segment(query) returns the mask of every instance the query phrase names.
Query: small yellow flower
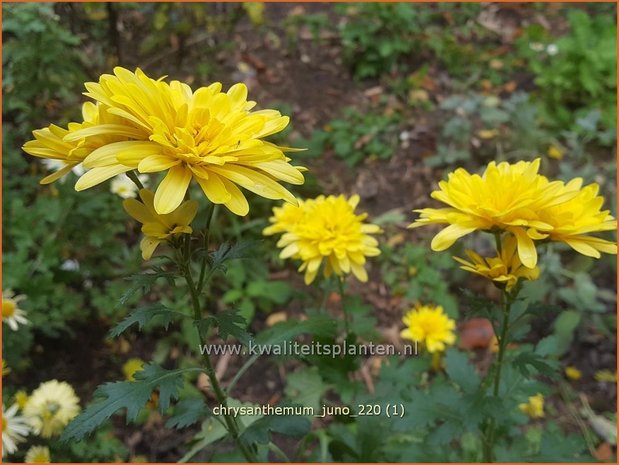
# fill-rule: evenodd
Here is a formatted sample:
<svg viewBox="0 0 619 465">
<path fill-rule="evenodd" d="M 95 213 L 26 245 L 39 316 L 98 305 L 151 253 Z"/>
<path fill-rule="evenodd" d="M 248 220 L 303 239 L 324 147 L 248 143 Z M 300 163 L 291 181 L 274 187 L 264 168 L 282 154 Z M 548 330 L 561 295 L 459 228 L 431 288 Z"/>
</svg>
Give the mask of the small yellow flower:
<svg viewBox="0 0 619 465">
<path fill-rule="evenodd" d="M 575 367 L 571 366 L 569 366 L 565 368 L 565 374 L 568 379 L 576 381 L 582 378 L 582 372 Z"/>
<path fill-rule="evenodd" d="M 537 266 L 532 269 L 523 266 L 517 254 L 517 244 L 516 240 L 513 236 L 509 236 L 502 241 L 501 252 L 498 257 L 484 258 L 472 250 L 466 250 L 465 253 L 473 262 L 469 262 L 459 257 L 452 257 L 457 261 L 462 264 L 461 268 L 466 271 L 478 274 L 492 280 L 505 288 L 507 292 L 511 292 L 519 279 L 536 280 L 539 276 L 539 269 Z"/>
<path fill-rule="evenodd" d="M 51 463 L 51 458 L 49 448 L 45 446 L 32 446 L 27 452 L 25 458 L 25 463 Z"/>
<path fill-rule="evenodd" d="M 323 273 L 327 278 L 333 274 L 340 276 L 352 272 L 361 282 L 366 282 L 368 278 L 364 265 L 367 257 L 379 256 L 378 242 L 371 234 L 381 233 L 381 229 L 376 225 L 364 223 L 367 214 L 354 214 L 360 197 L 356 195 L 347 200 L 343 195 L 332 196 L 323 196 L 299 202 L 299 206 L 289 205 L 273 208 L 274 216 L 269 219 L 273 224 L 262 231 L 265 235 L 284 233 L 277 244 L 282 250 L 280 257 L 284 259 L 290 258 L 302 260 L 299 272 L 305 272 L 305 283 L 309 285 L 313 282 L 322 265 L 324 265 Z"/>
<path fill-rule="evenodd" d="M 15 402 L 22 411 L 25 407 L 29 398 L 25 390 L 20 390 L 15 393 Z"/>
<path fill-rule="evenodd" d="M 144 235 L 140 245 L 142 252 L 142 256 L 144 260 L 149 260 L 157 247 L 161 244 L 183 234 L 192 234 L 192 229 L 190 225 L 197 213 L 198 205 L 196 201 L 192 200 L 185 201 L 179 207 L 169 214 L 161 215 L 157 214 L 154 207 L 154 200 L 155 194 L 145 189 L 140 189 L 139 194 L 142 202 L 135 199 L 126 199 L 123 203 L 124 208 L 128 214 L 138 221 L 143 224 L 141 229 Z"/>
<path fill-rule="evenodd" d="M 4 359 L 2 359 L 2 377 L 9 374 L 11 371 L 10 367 L 9 367 Z"/>
<path fill-rule="evenodd" d="M 559 160 L 563 159 L 564 153 L 564 151 L 559 147 L 555 145 L 551 145 L 548 149 L 547 151 L 547 155 L 551 158 L 558 160 Z"/>
<path fill-rule="evenodd" d="M 52 380 L 43 383 L 34 391 L 28 400 L 23 410 L 24 415 L 29 421 L 35 434 L 48 438 L 60 434 L 64 428 L 71 420 L 77 416 L 80 410 L 79 399 L 76 395 L 74 389 L 67 383 L 56 380 Z"/>
<path fill-rule="evenodd" d="M 9 289 L 2 292 L 2 322 L 8 324 L 13 331 L 18 330 L 19 326 L 29 324 L 29 321 L 26 317 L 26 312 L 18 307 L 19 302 L 26 299 L 26 296 L 22 295 L 15 295 L 13 291 Z"/>
<path fill-rule="evenodd" d="M 130 358 L 122 367 L 122 371 L 125 377 L 129 381 L 135 381 L 135 374 L 143 369 L 144 363 L 141 359 L 135 358 Z"/>
<path fill-rule="evenodd" d="M 527 415 L 531 418 L 544 418 L 544 397 L 540 392 L 534 396 L 529 397 L 527 403 L 522 403 L 518 405 L 519 410 Z"/>
<path fill-rule="evenodd" d="M 594 379 L 599 382 L 617 383 L 617 373 L 610 370 L 599 370 L 594 373 Z"/>
<path fill-rule="evenodd" d="M 491 139 L 499 135 L 499 131 L 496 129 L 486 129 L 478 131 L 477 135 L 482 139 Z"/>
<path fill-rule="evenodd" d="M 455 341 L 456 337 L 454 332 L 455 326 L 455 321 L 451 319 L 444 313 L 442 306 L 436 306 L 422 305 L 418 304 L 415 308 L 411 309 L 403 318 L 406 328 L 401 331 L 401 337 L 419 343 L 424 344 L 428 352 L 432 353 L 444 351 L 447 345 L 452 345 Z"/>
</svg>

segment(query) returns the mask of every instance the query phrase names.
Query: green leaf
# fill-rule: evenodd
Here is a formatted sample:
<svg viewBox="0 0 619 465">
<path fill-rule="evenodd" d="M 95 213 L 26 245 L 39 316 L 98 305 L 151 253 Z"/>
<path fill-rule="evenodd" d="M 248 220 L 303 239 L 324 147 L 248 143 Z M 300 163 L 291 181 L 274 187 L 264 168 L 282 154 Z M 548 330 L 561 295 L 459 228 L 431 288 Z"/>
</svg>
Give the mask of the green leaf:
<svg viewBox="0 0 619 465">
<path fill-rule="evenodd" d="M 208 408 L 202 399 L 198 398 L 189 399 L 183 400 L 176 405 L 175 410 L 175 415 L 168 419 L 166 423 L 167 428 L 181 429 L 196 423 L 206 416 L 209 412 Z"/>
<path fill-rule="evenodd" d="M 226 310 L 197 321 L 195 323 L 202 335 L 206 335 L 209 327 L 213 324 L 218 327 L 220 337 L 225 340 L 231 335 L 243 343 L 247 344 L 252 337 L 246 330 L 247 322 L 239 313 L 238 309 L 233 309 L 231 310 Z"/>
<path fill-rule="evenodd" d="M 286 395 L 296 404 L 311 407 L 318 412 L 321 399 L 328 389 L 328 385 L 324 383 L 317 367 L 311 367 L 298 370 L 288 375 L 287 380 L 287 384 L 285 390 Z"/>
<path fill-rule="evenodd" d="M 287 436 L 300 437 L 308 433 L 311 427 L 311 421 L 307 418 L 302 416 L 280 415 L 268 415 L 254 422 L 243 431 L 241 438 L 248 445 L 257 444 L 268 444 L 271 439 L 271 432 L 279 433 Z"/>
<path fill-rule="evenodd" d="M 141 290 L 142 294 L 145 294 L 150 291 L 157 279 L 162 278 L 166 279 L 169 284 L 173 286 L 174 284 L 174 273 L 166 271 L 160 267 L 153 267 L 153 273 L 141 273 L 125 278 L 127 280 L 132 281 L 132 285 L 129 288 L 120 298 L 118 304 L 119 307 L 126 304 L 132 296 Z"/>
<path fill-rule="evenodd" d="M 556 362 L 545 361 L 539 353 L 529 352 L 523 352 L 514 358 L 512 363 L 515 368 L 519 370 L 524 377 L 530 376 L 530 367 L 542 374 L 552 377 L 557 377 L 556 368 Z"/>
<path fill-rule="evenodd" d="M 211 253 L 210 262 L 212 270 L 220 269 L 225 272 L 226 270 L 224 265 L 226 261 L 237 259 L 244 259 L 252 257 L 261 242 L 259 241 L 242 241 L 233 245 L 226 243 L 221 244 L 218 249 Z M 251 250 L 254 253 L 250 253 Z"/>
<path fill-rule="evenodd" d="M 192 371 L 203 371 L 198 368 L 167 370 L 153 364 L 147 364 L 143 370 L 135 374 L 135 381 L 124 381 L 109 383 L 99 386 L 94 395 L 95 401 L 91 404 L 67 426 L 61 437 L 61 441 L 79 440 L 90 434 L 99 426 L 119 410 L 126 409 L 126 416 L 128 421 L 135 420 L 139 412 L 149 400 L 154 390 L 159 388 L 159 408 L 162 413 L 169 407 L 170 400 L 178 398 L 178 392 L 183 382 L 182 373 Z"/>
<path fill-rule="evenodd" d="M 157 304 L 148 305 L 135 310 L 122 321 L 112 328 L 109 333 L 110 337 L 117 337 L 134 324 L 138 324 L 138 330 L 141 330 L 149 322 L 155 318 L 157 318 L 159 324 L 163 326 L 167 329 L 170 323 L 181 318 L 189 318 L 189 316 L 183 313 L 171 310 L 161 304 L 157 303 Z"/>
<path fill-rule="evenodd" d="M 455 349 L 449 349 L 446 354 L 444 359 L 446 367 L 446 371 L 450 379 L 462 388 L 466 392 L 472 392 L 476 390 L 480 384 L 480 380 L 479 376 L 470 362 L 467 354 Z"/>
</svg>

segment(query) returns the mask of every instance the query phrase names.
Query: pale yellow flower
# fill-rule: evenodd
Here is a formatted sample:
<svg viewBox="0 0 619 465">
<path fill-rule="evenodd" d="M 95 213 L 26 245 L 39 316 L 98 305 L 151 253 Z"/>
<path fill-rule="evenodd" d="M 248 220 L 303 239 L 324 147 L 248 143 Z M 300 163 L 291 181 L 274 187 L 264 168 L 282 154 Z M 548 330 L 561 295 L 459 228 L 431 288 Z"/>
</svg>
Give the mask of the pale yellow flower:
<svg viewBox="0 0 619 465">
<path fill-rule="evenodd" d="M 144 237 L 141 242 L 140 247 L 142 251 L 142 256 L 144 260 L 149 260 L 157 247 L 162 243 L 170 241 L 184 234 L 192 234 L 192 229 L 190 225 L 197 213 L 198 205 L 195 200 L 188 200 L 183 203 L 171 213 L 163 215 L 158 214 L 155 210 L 154 205 L 154 199 L 155 195 L 150 190 L 142 189 L 138 192 L 142 202 L 135 199 L 127 199 L 123 202 L 123 206 L 127 213 L 142 224 L 142 230 Z"/>
<path fill-rule="evenodd" d="M 112 180 L 110 186 L 110 192 L 119 196 L 124 199 L 134 198 L 138 190 L 138 186 L 125 174 L 121 174 Z M 144 187 L 148 187 L 148 183 L 149 179 L 147 175 L 139 175 L 138 179 Z"/>
<path fill-rule="evenodd" d="M 56 380 L 52 380 L 43 383 L 31 394 L 23 410 L 24 415 L 29 421 L 35 434 L 48 438 L 60 434 L 64 428 L 71 420 L 77 416 L 80 410 L 79 399 L 76 395 L 74 389 L 67 383 Z"/>
<path fill-rule="evenodd" d="M 454 331 L 455 327 L 455 321 L 449 318 L 444 312 L 442 306 L 420 305 L 419 304 L 404 315 L 403 321 L 406 326 L 401 332 L 401 337 L 417 343 L 424 344 L 429 353 L 441 352 L 445 350 L 447 345 L 451 345 L 455 342 L 456 338 Z"/>
<path fill-rule="evenodd" d="M 51 458 L 49 448 L 45 446 L 33 446 L 27 451 L 24 462 L 27 463 L 51 463 Z"/>
<path fill-rule="evenodd" d="M 300 202 L 299 206 L 289 205 L 274 209 L 274 215 L 270 220 L 273 224 L 262 232 L 267 235 L 284 232 L 277 244 L 282 250 L 280 257 L 298 259 L 302 261 L 299 271 L 305 273 L 305 283 L 309 285 L 313 282 L 322 265 L 324 276 L 329 277 L 333 274 L 340 276 L 351 273 L 362 282 L 367 281 L 368 277 L 365 267 L 366 257 L 379 256 L 378 242 L 371 234 L 381 233 L 380 228 L 376 225 L 364 223 L 367 214 L 354 214 L 360 197 L 355 195 L 348 199 L 341 195 L 339 196 L 322 196 Z"/>
</svg>

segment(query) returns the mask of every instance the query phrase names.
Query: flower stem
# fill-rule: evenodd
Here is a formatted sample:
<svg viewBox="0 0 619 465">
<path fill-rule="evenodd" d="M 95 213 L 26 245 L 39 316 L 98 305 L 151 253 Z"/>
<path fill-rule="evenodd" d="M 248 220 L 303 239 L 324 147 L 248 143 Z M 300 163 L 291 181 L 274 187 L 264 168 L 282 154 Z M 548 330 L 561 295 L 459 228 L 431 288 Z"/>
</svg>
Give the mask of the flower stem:
<svg viewBox="0 0 619 465">
<path fill-rule="evenodd" d="M 343 314 L 344 314 L 344 325 L 345 335 L 348 336 L 350 332 L 349 329 L 349 316 L 344 300 L 345 300 L 345 296 L 343 278 L 337 277 L 338 286 Z"/>
<path fill-rule="evenodd" d="M 204 353 L 203 358 L 206 373 L 208 377 L 217 401 L 224 407 L 224 418 L 228 432 L 241 451 L 248 462 L 258 462 L 255 451 L 250 448 L 241 440 L 238 426 L 234 417 L 228 414 L 227 398 L 220 385 L 208 353 Z M 197 322 L 202 319 L 202 311 L 199 299 L 199 294 L 192 276 L 187 254 L 184 255 L 185 260 L 182 264 L 182 271 L 184 276 L 190 293 L 195 321 Z M 198 333 L 201 340 L 206 340 L 207 335 L 200 326 L 197 326 Z M 189 237 L 185 240 L 189 243 Z"/>
<path fill-rule="evenodd" d="M 503 316 L 501 324 L 500 334 L 498 337 L 498 351 L 495 370 L 494 369 L 493 390 L 493 396 L 496 397 L 499 395 L 501 379 L 501 374 L 509 333 L 509 323 L 512 304 L 516 296 L 512 296 L 503 289 L 502 296 L 502 304 Z M 495 434 L 496 425 L 494 419 L 495 418 L 491 418 L 488 424 L 487 430 L 484 436 L 484 445 L 483 450 L 485 462 L 493 462 L 494 458 L 494 444 L 496 439 Z"/>
<path fill-rule="evenodd" d="M 211 223 L 214 215 L 215 209 L 215 204 L 210 204 L 207 214 L 207 220 L 205 226 L 203 248 L 204 246 L 204 255 L 202 260 L 200 272 L 197 289 L 198 289 L 198 294 L 202 292 L 205 282 L 205 278 L 206 268 L 208 261 L 209 247 L 211 228 Z"/>
<path fill-rule="evenodd" d="M 127 172 L 126 173 L 127 177 L 134 182 L 134 183 L 140 190 L 144 188 L 144 187 L 138 176 L 136 175 L 135 171 L 131 170 Z"/>
</svg>

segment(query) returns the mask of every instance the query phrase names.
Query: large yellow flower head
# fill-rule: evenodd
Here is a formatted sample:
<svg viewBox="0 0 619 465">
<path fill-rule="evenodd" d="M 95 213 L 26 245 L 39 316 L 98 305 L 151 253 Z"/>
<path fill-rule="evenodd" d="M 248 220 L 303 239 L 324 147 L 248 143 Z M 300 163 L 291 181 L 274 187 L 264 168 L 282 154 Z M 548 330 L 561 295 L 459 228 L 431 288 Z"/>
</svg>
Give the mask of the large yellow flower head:
<svg viewBox="0 0 619 465">
<path fill-rule="evenodd" d="M 417 343 L 424 344 L 429 353 L 441 352 L 445 350 L 446 346 L 451 345 L 455 342 L 456 337 L 454 332 L 455 326 L 455 321 L 451 319 L 443 312 L 443 308 L 440 306 L 421 305 L 419 304 L 404 315 L 403 320 L 406 327 L 401 333 L 401 337 Z"/>
<path fill-rule="evenodd" d="M 142 224 L 142 230 L 144 237 L 141 242 L 140 247 L 142 251 L 142 256 L 144 260 L 149 260 L 157 247 L 162 243 L 173 239 L 183 234 L 192 234 L 191 223 L 197 214 L 198 204 L 195 200 L 187 200 L 170 213 L 162 215 L 157 213 L 154 207 L 154 202 L 155 194 L 146 189 L 140 189 L 139 194 L 142 202 L 135 199 L 127 199 L 123 202 L 123 206 L 127 213 Z"/>
<path fill-rule="evenodd" d="M 581 180 L 576 178 L 567 184 L 560 181 L 551 181 L 538 173 L 540 160 L 536 158 L 533 162 L 499 163 L 491 162 L 481 176 L 459 169 L 449 174 L 448 180 L 439 182 L 440 190 L 432 192 L 432 197 L 450 206 L 439 209 L 428 208 L 417 210 L 422 216 L 409 226 L 417 227 L 429 224 L 445 224 L 449 225 L 435 236 L 431 244 L 432 250 L 439 251 L 447 249 L 459 238 L 477 230 L 511 234 L 516 238 L 518 255 L 522 264 L 532 270 L 537 264 L 537 252 L 534 241 L 547 239 L 564 241 L 580 252 L 599 257 L 592 249 L 616 254 L 616 246 L 603 240 L 580 235 L 586 233 L 616 228 L 616 224 L 607 212 L 600 212 L 601 198 L 595 197 L 598 185 L 592 185 L 580 190 Z"/>
<path fill-rule="evenodd" d="M 472 261 L 470 262 L 458 257 L 454 257 L 455 260 L 462 264 L 461 268 L 466 271 L 478 274 L 504 286 L 507 292 L 511 292 L 520 279 L 534 280 L 539 277 L 539 269 L 537 266 L 531 269 L 523 266 L 518 256 L 516 239 L 512 236 L 509 236 L 502 242 L 500 254 L 496 257 L 484 258 L 472 250 L 466 250 L 465 253 Z"/>
<path fill-rule="evenodd" d="M 55 172 L 41 180 L 41 184 L 49 184 L 61 178 L 77 167 L 81 166 L 85 158 L 92 152 L 102 146 L 127 139 L 130 135 L 135 135 L 135 131 L 122 125 L 120 118 L 110 113 L 105 105 L 87 102 L 82 105 L 83 123 L 70 122 L 66 129 L 52 124 L 47 127 L 33 131 L 35 139 L 24 143 L 23 150 L 28 154 L 41 158 L 58 162 L 60 168 Z M 116 133 L 87 137 L 89 128 L 101 125 L 109 127 L 117 127 Z M 77 132 L 78 137 L 74 137 Z"/>
<path fill-rule="evenodd" d="M 168 172 L 156 190 L 154 206 L 158 214 L 167 214 L 175 210 L 181 203 L 192 179 L 198 183 L 211 202 L 224 205 L 237 215 L 247 215 L 249 208 L 246 198 L 237 185 L 269 199 L 282 199 L 295 203 L 294 196 L 278 182 L 304 183 L 302 168 L 293 167 L 283 152 L 295 150 L 265 142 L 263 138 L 283 130 L 288 124 L 289 118 L 274 110 L 250 111 L 257 103 L 247 100 L 247 87 L 243 84 L 235 84 L 226 92 L 221 92 L 222 86 L 219 82 L 193 91 L 189 86 L 178 81 L 166 82 L 149 78 L 138 68 L 135 73 L 118 66 L 112 75 L 102 75 L 97 83 L 86 83 L 87 95 L 105 107 L 107 112 L 120 119 L 120 124 L 100 124 L 67 134 L 63 140 L 87 140 L 91 138 L 128 136 L 128 139 L 102 145 L 85 157 L 83 164 L 88 170 L 75 185 L 77 190 L 87 189 L 118 174 L 135 169 L 143 173 Z"/>
<path fill-rule="evenodd" d="M 305 283 L 309 285 L 313 282 L 320 268 L 324 264 L 323 272 L 327 278 L 334 273 L 339 276 L 352 272 L 360 281 L 365 282 L 368 278 L 364 265 L 367 257 L 380 255 L 377 240 L 370 235 L 382 232 L 377 225 L 363 223 L 368 214 L 354 214 L 360 197 L 356 195 L 347 200 L 342 194 L 339 196 L 322 196 L 301 202 L 297 206 L 288 204 L 273 209 L 275 215 L 269 220 L 274 224 L 262 231 L 266 235 L 284 232 L 277 245 L 283 249 L 280 255 L 282 259 L 291 258 L 303 261 L 298 271 L 305 272 Z"/>
<path fill-rule="evenodd" d="M 64 428 L 71 420 L 77 416 L 80 410 L 79 399 L 76 395 L 72 387 L 67 383 L 54 380 L 43 383 L 31 394 L 23 410 L 23 414 L 29 421 L 35 433 L 43 437 L 48 438 L 61 433 Z"/>
</svg>

